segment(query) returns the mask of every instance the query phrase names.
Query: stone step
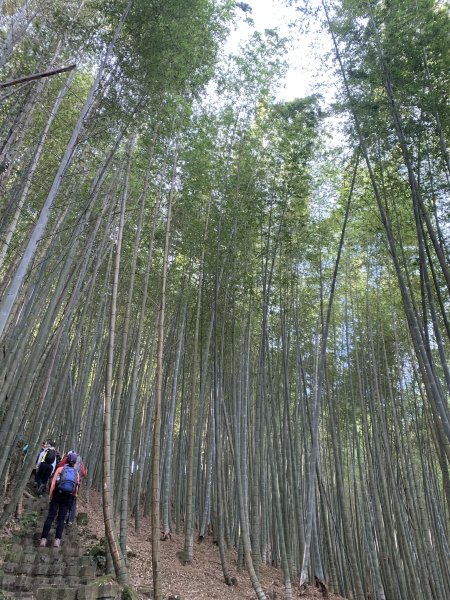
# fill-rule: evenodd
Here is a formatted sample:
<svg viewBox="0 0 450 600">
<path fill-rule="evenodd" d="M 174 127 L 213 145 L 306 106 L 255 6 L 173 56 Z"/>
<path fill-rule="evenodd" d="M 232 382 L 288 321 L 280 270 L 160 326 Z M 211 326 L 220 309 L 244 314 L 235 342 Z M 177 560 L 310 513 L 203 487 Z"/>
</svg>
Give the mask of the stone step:
<svg viewBox="0 0 450 600">
<path fill-rule="evenodd" d="M 52 587 L 56 586 L 63 587 L 77 587 L 87 585 L 89 578 L 84 578 L 76 576 L 63 576 L 31 575 L 25 575 L 5 574 L 0 576 L 0 588 L 9 591 L 26 592 L 30 592 L 41 587 Z"/>
<path fill-rule="evenodd" d="M 16 536 L 12 545 L 15 549 L 18 545 L 24 552 L 28 552 L 35 551 L 38 545 L 38 541 L 34 539 L 34 535 L 36 535 L 36 532 L 32 532 L 34 533 L 25 534 L 18 536 Z"/>
<path fill-rule="evenodd" d="M 63 562 L 65 558 L 60 549 L 46 548 L 40 548 L 33 546 L 23 548 L 18 544 L 14 544 L 9 549 L 5 557 L 6 562 L 31 564 L 37 562 Z M 43 558 L 39 558 L 40 555 Z"/>
<path fill-rule="evenodd" d="M 41 535 L 43 526 L 45 519 L 38 525 L 32 530 L 25 532 L 21 535 L 21 539 L 26 540 L 31 540 L 36 542 L 40 540 Z M 65 525 L 63 532 L 63 539 L 70 539 L 71 541 L 78 542 L 80 538 L 78 528 L 74 525 L 69 526 Z M 54 522 L 49 536 L 54 536 L 56 523 Z"/>
<path fill-rule="evenodd" d="M 66 557 L 83 557 L 85 550 L 85 548 L 76 543 L 64 539 L 63 537 L 60 548 L 53 548 L 53 539 L 49 538 L 47 542 L 47 547 L 38 547 L 38 543 L 33 540 L 22 543 L 24 544 L 16 543 L 11 544 L 9 548 L 9 553 L 19 557 L 11 559 L 11 562 L 17 562 L 21 560 L 29 562 L 34 562 L 37 552 L 43 553 L 43 555 L 56 556 L 62 555 Z"/>
<path fill-rule="evenodd" d="M 0 598 L 4 598 L 6 600 L 36 600 L 36 595 L 32 592 L 21 592 L 15 591 L 13 596 L 12 594 L 11 596 L 11 592 L 0 589 Z"/>
<path fill-rule="evenodd" d="M 16 533 L 6 546 L 6 557 L 0 569 L 0 598 L 18 600 L 113 600 L 121 597 L 121 592 L 110 583 L 97 579 L 97 567 L 94 558 L 86 554 L 85 541 L 79 534 L 80 527 L 75 523 L 70 526 L 65 526 L 60 548 L 53 548 L 56 520 L 54 521 L 45 549 L 39 546 L 42 529 L 48 510 L 48 493 L 38 498 L 34 481 L 30 481 L 27 490 L 29 494 L 23 500 L 23 517 L 29 516 L 29 520 L 24 519 L 21 531 Z"/>
<path fill-rule="evenodd" d="M 24 548 L 15 543 L 10 545 L 6 553 L 5 561 L 7 562 L 30 563 L 34 562 L 36 555 L 36 549 L 28 548 Z"/>
<path fill-rule="evenodd" d="M 47 547 L 43 548 L 38 548 L 38 552 L 47 553 L 53 556 L 58 552 L 67 558 L 70 557 L 76 558 L 84 556 L 85 549 L 76 545 L 71 545 L 70 542 L 65 542 L 63 537 L 60 548 Z M 48 540 L 48 544 L 52 544 L 52 542 Z"/>
<path fill-rule="evenodd" d="M 14 592 L 26 592 L 30 593 L 33 588 L 32 582 L 32 578 L 28 576 L 24 575 L 19 576 L 11 574 L 4 574 L 0 576 L 0 589 L 4 590 L 9 593 Z"/>
<path fill-rule="evenodd" d="M 77 600 L 78 587 L 40 587 L 36 593 L 36 600 Z"/>
<path fill-rule="evenodd" d="M 65 526 L 62 537 L 62 541 L 68 543 L 69 541 L 71 545 L 80 545 L 80 537 L 77 528 L 73 526 Z M 24 545 L 38 545 L 41 538 L 43 523 L 38 526 L 35 531 L 23 535 L 21 539 L 23 540 Z M 53 526 L 49 535 L 48 540 L 54 541 L 55 528 Z"/>
<path fill-rule="evenodd" d="M 78 536 L 67 535 L 64 531 L 61 541 L 61 549 L 65 546 L 66 548 L 70 546 L 74 551 L 81 549 L 84 547 L 81 541 Z M 33 548 L 33 549 L 40 548 L 41 530 L 36 539 L 28 540 L 23 542 L 23 547 L 28 549 Z M 54 532 L 52 532 L 48 535 L 46 548 L 53 547 L 54 539 Z"/>
<path fill-rule="evenodd" d="M 60 556 L 52 555 L 48 556 L 39 549 L 35 563 L 41 563 L 60 564 L 68 566 L 72 566 L 75 565 L 79 568 L 91 567 L 95 567 L 95 560 L 90 556 L 85 555 L 73 558 L 71 557 L 67 557 L 61 554 Z"/>
<path fill-rule="evenodd" d="M 14 575 L 18 576 L 22 574 L 27 575 L 31 575 L 34 569 L 34 564 L 21 563 L 11 562 L 7 562 L 5 561 L 2 566 L 2 570 L 5 575 L 10 575 L 14 574 Z"/>
<path fill-rule="evenodd" d="M 122 596 L 122 591 L 120 586 L 115 582 L 103 582 L 97 581 L 82 587 L 78 588 L 77 600 L 119 600 Z"/>
<path fill-rule="evenodd" d="M 3 562 L 2 569 L 5 574 L 25 575 L 36 576 L 34 575 L 54 577 L 55 576 L 71 577 L 73 576 L 83 578 L 95 578 L 96 574 L 96 567 L 92 564 L 78 564 L 78 562 L 74 564 L 56 563 L 48 563 L 36 561 L 32 563 Z"/>
<path fill-rule="evenodd" d="M 71 565 L 75 564 L 81 567 L 89 567 L 95 565 L 95 561 L 91 556 L 85 555 L 73 557 L 72 555 L 69 556 L 60 549 L 48 548 L 34 548 L 25 552 L 21 550 L 20 546 L 15 545 L 7 551 L 4 562 L 11 563 L 32 565 L 36 563 Z"/>
</svg>

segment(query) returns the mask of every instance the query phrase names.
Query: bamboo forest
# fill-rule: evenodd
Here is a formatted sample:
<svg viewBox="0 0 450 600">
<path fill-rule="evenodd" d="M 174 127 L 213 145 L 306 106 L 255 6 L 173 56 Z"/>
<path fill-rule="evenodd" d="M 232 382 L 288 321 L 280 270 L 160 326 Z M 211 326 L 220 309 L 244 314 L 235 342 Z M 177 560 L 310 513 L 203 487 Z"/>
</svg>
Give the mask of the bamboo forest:
<svg viewBox="0 0 450 600">
<path fill-rule="evenodd" d="M 227 0 L 0 0 L 0 546 L 21 533 L 29 500 L 38 501 L 31 477 L 43 440 L 55 440 L 62 454 L 73 448 L 87 467 L 80 489 L 80 503 L 98 495 L 107 574 L 123 595 L 29 595 L 7 592 L 7 559 L 0 573 L 0 598 L 256 598 L 260 600 L 329 597 L 350 600 L 448 600 L 450 596 L 450 108 L 450 7 L 447 0 L 278 0 L 290 27 L 258 30 L 253 23 L 252 4 Z M 287 100 L 279 93 L 288 72 L 291 40 L 314 30 L 326 43 L 313 92 Z M 178 569 L 203 568 L 198 553 L 205 545 L 218 566 L 217 593 L 168 595 L 171 575 L 161 557 L 171 548 L 178 553 Z M 148 543 L 149 597 L 133 589 L 128 540 L 142 530 Z M 239 25 L 251 33 L 231 50 L 228 41 Z M 280 572 L 281 587 L 274 593 L 261 573 Z M 40 533 L 49 501 L 45 497 L 35 526 Z"/>
</svg>

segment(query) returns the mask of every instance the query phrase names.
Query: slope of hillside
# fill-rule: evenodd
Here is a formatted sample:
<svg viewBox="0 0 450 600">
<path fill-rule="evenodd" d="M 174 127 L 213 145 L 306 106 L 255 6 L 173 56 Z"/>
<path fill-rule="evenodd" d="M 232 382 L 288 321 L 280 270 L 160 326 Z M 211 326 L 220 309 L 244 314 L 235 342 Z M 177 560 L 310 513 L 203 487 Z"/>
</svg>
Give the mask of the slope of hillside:
<svg viewBox="0 0 450 600">
<path fill-rule="evenodd" d="M 237 573 L 236 554 L 234 550 L 229 551 L 228 556 L 230 575 L 236 578 L 238 585 L 230 587 L 224 584 L 217 545 L 213 544 L 212 537 L 208 537 L 200 544 L 195 544 L 193 564 L 182 565 L 178 557 L 183 548 L 184 537 L 180 534 L 173 534 L 172 539 L 161 543 L 162 565 L 164 576 L 164 598 L 179 598 L 183 600 L 217 600 L 250 599 L 256 598 L 249 578 L 245 572 Z M 130 519 L 128 532 L 129 568 L 130 584 L 138 590 L 146 591 L 151 588 L 152 582 L 150 519 L 142 519 L 141 529 L 139 533 L 134 532 L 134 522 Z M 103 521 L 99 495 L 91 490 L 89 505 L 84 496 L 79 500 L 79 509 L 88 513 L 89 528 L 99 539 L 103 537 Z M 281 570 L 268 566 L 261 566 L 261 584 L 271 599 L 284 600 L 284 588 Z M 317 588 L 311 587 L 301 593 L 297 584 L 294 584 L 294 597 L 309 600 L 324 598 Z M 330 600 L 343 600 L 341 596 L 329 593 Z"/>
</svg>

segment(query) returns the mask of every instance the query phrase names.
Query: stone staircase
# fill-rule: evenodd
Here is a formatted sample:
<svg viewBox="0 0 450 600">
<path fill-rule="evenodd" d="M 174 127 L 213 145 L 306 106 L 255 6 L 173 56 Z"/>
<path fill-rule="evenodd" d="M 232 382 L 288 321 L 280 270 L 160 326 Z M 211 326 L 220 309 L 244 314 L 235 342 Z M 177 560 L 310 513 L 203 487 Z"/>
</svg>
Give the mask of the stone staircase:
<svg viewBox="0 0 450 600">
<path fill-rule="evenodd" d="M 39 541 L 48 506 L 47 497 L 38 498 L 31 494 L 23 501 L 24 515 L 27 525 L 22 532 L 17 533 L 7 541 L 4 563 L 0 567 L 0 599 L 55 600 L 118 600 L 121 596 L 121 590 L 115 582 L 103 577 L 96 577 L 96 566 L 92 557 L 85 554 L 85 547 L 79 534 L 77 524 L 65 528 L 60 548 L 53 548 L 55 521 L 49 536 L 46 548 L 39 548 Z"/>
</svg>

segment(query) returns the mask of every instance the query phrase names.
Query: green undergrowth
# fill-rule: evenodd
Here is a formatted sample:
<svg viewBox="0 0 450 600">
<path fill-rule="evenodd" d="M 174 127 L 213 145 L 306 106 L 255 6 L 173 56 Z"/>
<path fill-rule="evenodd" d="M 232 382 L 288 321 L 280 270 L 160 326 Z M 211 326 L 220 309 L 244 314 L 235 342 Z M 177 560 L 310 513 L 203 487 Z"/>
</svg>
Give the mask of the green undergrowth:
<svg viewBox="0 0 450 600">
<path fill-rule="evenodd" d="M 27 530 L 37 525 L 39 514 L 35 511 L 30 511 L 25 514 L 19 518 L 19 522 L 21 530 Z"/>
<path fill-rule="evenodd" d="M 121 600 L 140 600 L 140 596 L 139 595 L 134 589 L 129 586 L 125 586 L 122 592 L 121 596 Z"/>
<path fill-rule="evenodd" d="M 98 571 L 104 573 L 106 568 L 106 554 L 104 540 L 102 539 L 92 543 L 87 547 L 86 552 L 87 555 L 92 557 L 96 564 Z"/>
</svg>

